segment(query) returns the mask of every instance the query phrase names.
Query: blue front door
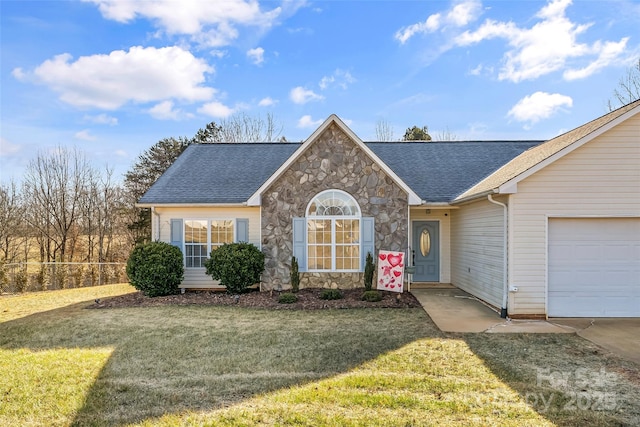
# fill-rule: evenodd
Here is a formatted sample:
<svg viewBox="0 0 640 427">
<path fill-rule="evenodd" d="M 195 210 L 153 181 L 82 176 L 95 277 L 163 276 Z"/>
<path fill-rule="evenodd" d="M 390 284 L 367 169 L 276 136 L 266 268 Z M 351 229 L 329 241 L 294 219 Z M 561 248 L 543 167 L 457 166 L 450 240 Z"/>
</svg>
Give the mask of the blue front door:
<svg viewBox="0 0 640 427">
<path fill-rule="evenodd" d="M 439 282 L 439 221 L 415 221 L 413 224 L 413 242 L 411 255 L 415 271 L 413 278 L 413 282 Z"/>
</svg>

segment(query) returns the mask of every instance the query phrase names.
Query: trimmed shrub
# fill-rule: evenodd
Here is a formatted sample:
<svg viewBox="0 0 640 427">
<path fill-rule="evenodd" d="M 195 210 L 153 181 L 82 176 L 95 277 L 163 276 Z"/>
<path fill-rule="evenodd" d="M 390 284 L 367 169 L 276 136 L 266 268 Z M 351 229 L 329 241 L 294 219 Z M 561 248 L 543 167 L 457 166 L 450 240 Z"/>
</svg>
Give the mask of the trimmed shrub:
<svg viewBox="0 0 640 427">
<path fill-rule="evenodd" d="M 297 302 L 297 298 L 298 299 L 296 295 L 292 293 L 281 293 L 278 299 L 278 302 L 282 304 L 291 304 Z"/>
<path fill-rule="evenodd" d="M 361 298 L 363 301 L 374 302 L 378 302 L 382 300 L 382 296 L 378 291 L 374 290 L 368 290 L 363 293 Z"/>
<path fill-rule="evenodd" d="M 364 274 L 364 285 L 366 291 L 371 291 L 373 282 L 373 278 L 375 267 L 373 260 L 373 256 L 372 256 L 371 252 L 367 252 Z"/>
<path fill-rule="evenodd" d="M 292 292 L 297 293 L 299 290 L 300 278 L 298 262 L 296 256 L 292 257 L 290 277 L 291 280 Z"/>
<path fill-rule="evenodd" d="M 333 300 L 342 299 L 343 297 L 342 293 L 337 289 L 326 289 L 321 292 L 320 297 L 321 299 L 326 300 Z"/>
<path fill-rule="evenodd" d="M 126 270 L 131 284 L 146 295 L 150 297 L 169 295 L 174 294 L 178 292 L 178 286 L 183 279 L 184 274 L 183 257 L 180 249 L 167 243 L 161 242 L 151 242 L 136 246 L 132 252 L 127 262 Z"/>
<path fill-rule="evenodd" d="M 247 287 L 260 282 L 260 276 L 264 269 L 264 255 L 255 245 L 248 243 L 242 242 L 240 243 L 234 243 L 224 244 L 211 252 L 210 258 L 205 261 L 206 273 L 211 276 L 214 280 L 219 280 L 221 285 L 226 287 L 228 293 L 234 294 L 238 294 L 246 291 Z"/>
</svg>

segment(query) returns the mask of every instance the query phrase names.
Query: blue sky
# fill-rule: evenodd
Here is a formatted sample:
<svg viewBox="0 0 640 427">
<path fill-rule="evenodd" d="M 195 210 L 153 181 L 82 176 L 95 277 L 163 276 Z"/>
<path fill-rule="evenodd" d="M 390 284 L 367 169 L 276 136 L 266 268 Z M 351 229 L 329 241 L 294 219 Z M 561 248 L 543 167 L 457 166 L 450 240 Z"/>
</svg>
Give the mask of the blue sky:
<svg viewBox="0 0 640 427">
<path fill-rule="evenodd" d="M 427 125 L 434 137 L 447 130 L 459 140 L 547 139 L 604 114 L 619 79 L 640 55 L 640 1 L 604 1 L 273 1 L 231 0 L 219 1 L 165 0 L 1 1 L 0 6 L 1 50 L 0 181 L 20 180 L 26 165 L 36 154 L 63 145 L 82 149 L 96 166 L 110 165 L 118 176 L 127 171 L 140 153 L 164 137 L 191 136 L 207 123 L 243 113 L 255 117 L 273 114 L 288 141 L 301 141 L 333 112 L 342 118 L 363 140 L 375 140 L 376 121 L 383 120 L 392 126 L 395 140 L 401 138 L 406 127 Z"/>
</svg>

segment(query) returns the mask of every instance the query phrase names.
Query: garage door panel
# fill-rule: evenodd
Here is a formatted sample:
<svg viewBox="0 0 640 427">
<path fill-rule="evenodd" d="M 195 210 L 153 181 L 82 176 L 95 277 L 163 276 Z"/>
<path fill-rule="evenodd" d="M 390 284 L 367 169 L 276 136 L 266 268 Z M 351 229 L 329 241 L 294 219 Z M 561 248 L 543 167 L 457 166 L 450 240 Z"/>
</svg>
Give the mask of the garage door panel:
<svg viewBox="0 0 640 427">
<path fill-rule="evenodd" d="M 640 218 L 551 218 L 549 222 L 548 249 L 548 316 L 581 317 L 640 317 Z"/>
</svg>

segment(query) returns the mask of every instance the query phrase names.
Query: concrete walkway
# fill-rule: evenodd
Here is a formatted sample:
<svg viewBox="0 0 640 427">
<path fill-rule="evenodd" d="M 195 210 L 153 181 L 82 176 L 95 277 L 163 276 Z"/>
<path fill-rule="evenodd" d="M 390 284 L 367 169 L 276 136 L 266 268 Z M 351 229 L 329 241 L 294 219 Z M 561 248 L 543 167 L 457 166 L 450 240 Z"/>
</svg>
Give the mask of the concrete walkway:
<svg viewBox="0 0 640 427">
<path fill-rule="evenodd" d="M 410 292 L 415 296 L 440 330 L 447 332 L 477 332 L 500 333 L 575 333 L 574 327 L 553 324 L 543 320 L 517 320 L 501 319 L 498 313 L 473 296 L 455 287 L 447 288 L 414 289 Z"/>
<path fill-rule="evenodd" d="M 585 318 L 554 318 L 547 320 L 515 320 L 501 319 L 498 313 L 473 296 L 455 287 L 442 287 L 444 288 L 412 289 L 411 293 L 415 296 L 440 330 L 447 332 L 477 333 L 481 332 L 492 333 L 574 333 L 626 359 L 640 364 L 640 318 L 599 318 L 595 319 Z"/>
</svg>

